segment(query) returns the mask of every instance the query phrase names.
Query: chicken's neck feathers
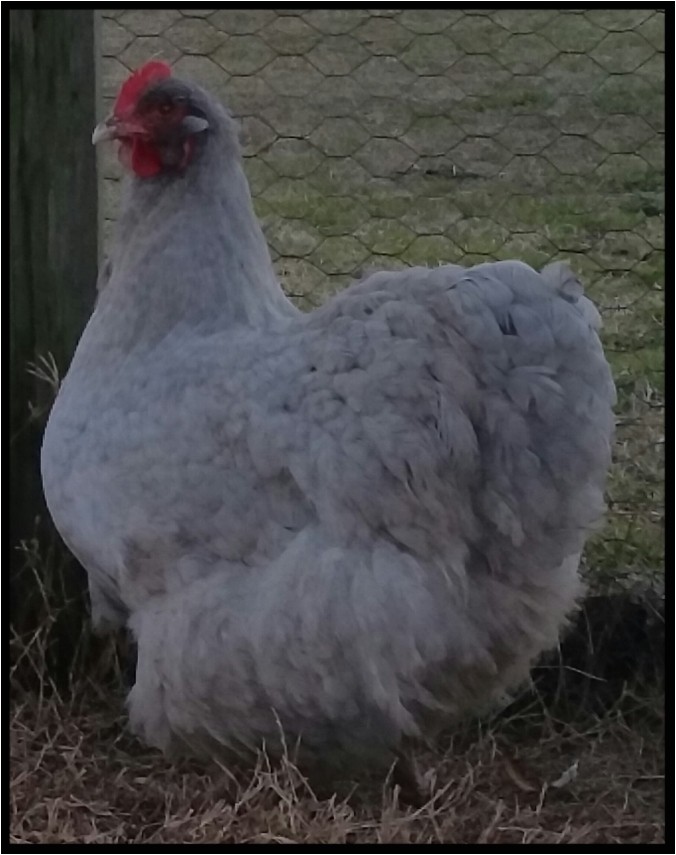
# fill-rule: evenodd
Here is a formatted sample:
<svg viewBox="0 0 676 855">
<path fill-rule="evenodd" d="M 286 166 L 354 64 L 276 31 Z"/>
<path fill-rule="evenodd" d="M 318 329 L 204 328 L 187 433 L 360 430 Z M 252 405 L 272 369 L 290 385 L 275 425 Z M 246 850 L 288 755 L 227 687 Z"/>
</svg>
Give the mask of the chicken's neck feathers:
<svg viewBox="0 0 676 855">
<path fill-rule="evenodd" d="M 162 337 L 174 326 L 196 326 L 221 329 L 236 326 L 266 327 L 298 313 L 285 296 L 276 278 L 265 239 L 254 212 L 248 184 L 238 156 L 229 151 L 220 151 L 212 140 L 184 176 L 153 179 L 132 179 L 128 186 L 118 229 L 117 241 L 113 254 L 111 279 L 101 296 L 98 309 L 106 313 L 108 323 L 117 321 L 126 331 L 126 336 L 141 340 Z"/>
</svg>

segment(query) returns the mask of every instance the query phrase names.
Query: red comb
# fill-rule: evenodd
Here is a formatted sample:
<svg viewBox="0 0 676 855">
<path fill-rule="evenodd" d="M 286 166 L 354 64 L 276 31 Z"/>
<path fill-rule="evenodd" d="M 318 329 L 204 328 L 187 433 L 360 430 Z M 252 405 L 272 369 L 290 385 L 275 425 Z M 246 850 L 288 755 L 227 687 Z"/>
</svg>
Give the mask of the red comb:
<svg viewBox="0 0 676 855">
<path fill-rule="evenodd" d="M 152 83 L 171 76 L 171 68 L 167 63 L 159 61 L 148 61 L 127 79 L 120 89 L 114 108 L 114 114 L 119 116 L 133 109 L 136 103 L 146 88 Z"/>
</svg>

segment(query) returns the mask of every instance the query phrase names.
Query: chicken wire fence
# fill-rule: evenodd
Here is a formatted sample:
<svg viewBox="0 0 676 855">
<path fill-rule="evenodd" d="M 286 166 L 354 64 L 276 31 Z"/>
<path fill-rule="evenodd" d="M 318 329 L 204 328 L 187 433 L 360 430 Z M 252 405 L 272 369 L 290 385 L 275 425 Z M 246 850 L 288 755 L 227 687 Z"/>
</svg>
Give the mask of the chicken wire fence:
<svg viewBox="0 0 676 855">
<path fill-rule="evenodd" d="M 246 173 L 281 281 L 302 308 L 311 308 L 370 268 L 396 268 L 411 264 L 468 263 L 517 257 L 538 267 L 554 258 L 568 259 L 604 315 L 604 344 L 613 366 L 619 394 L 616 460 L 609 483 L 609 520 L 586 554 L 596 586 L 658 584 L 662 564 L 663 476 L 664 64 L 664 11 L 643 7 L 575 10 L 343 9 L 282 10 L 136 9 L 103 11 L 100 23 L 100 111 L 108 109 L 128 72 L 152 57 L 162 58 L 221 97 L 241 121 Z M 103 246 L 109 245 L 116 212 L 121 168 L 110 151 L 100 159 Z"/>
</svg>

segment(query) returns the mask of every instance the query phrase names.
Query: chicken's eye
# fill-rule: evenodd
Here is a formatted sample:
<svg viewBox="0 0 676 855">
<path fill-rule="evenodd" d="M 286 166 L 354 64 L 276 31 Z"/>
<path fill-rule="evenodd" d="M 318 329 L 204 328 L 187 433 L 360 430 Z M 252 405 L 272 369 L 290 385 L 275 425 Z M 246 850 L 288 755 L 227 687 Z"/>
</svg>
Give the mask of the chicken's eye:
<svg viewBox="0 0 676 855">
<path fill-rule="evenodd" d="M 159 105 L 159 112 L 163 115 L 167 115 L 173 111 L 173 105 L 167 102 Z"/>
</svg>

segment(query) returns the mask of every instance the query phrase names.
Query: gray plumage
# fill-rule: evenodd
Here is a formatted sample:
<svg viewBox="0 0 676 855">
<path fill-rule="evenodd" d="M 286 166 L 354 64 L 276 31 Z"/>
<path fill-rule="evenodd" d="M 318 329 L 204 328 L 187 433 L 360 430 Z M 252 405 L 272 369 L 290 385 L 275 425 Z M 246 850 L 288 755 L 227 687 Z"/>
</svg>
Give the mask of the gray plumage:
<svg viewBox="0 0 676 855">
<path fill-rule="evenodd" d="M 579 593 L 578 562 L 586 536 L 601 516 L 613 425 L 614 386 L 597 334 L 598 314 L 567 267 L 554 263 L 540 273 L 516 261 L 374 273 L 307 315 L 295 310 L 277 283 L 244 176 L 231 120 L 223 109 L 198 87 L 189 86 L 190 98 L 209 123 L 184 174 L 131 179 L 107 278 L 51 413 L 41 456 L 48 507 L 65 541 L 88 571 L 94 623 L 103 628 L 129 623 L 138 642 L 137 678 L 128 702 L 133 726 L 152 745 L 201 753 L 278 746 L 281 727 L 290 743 L 300 736 L 308 758 L 387 762 L 403 738 L 432 732 L 466 711 L 476 710 L 525 676 L 533 657 L 553 644 Z"/>
</svg>

